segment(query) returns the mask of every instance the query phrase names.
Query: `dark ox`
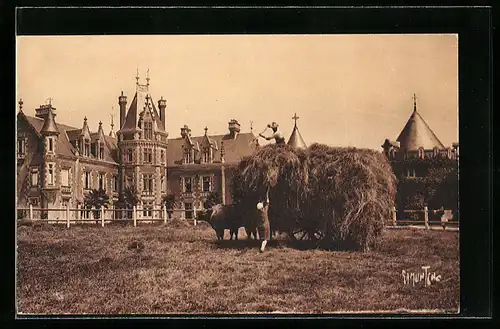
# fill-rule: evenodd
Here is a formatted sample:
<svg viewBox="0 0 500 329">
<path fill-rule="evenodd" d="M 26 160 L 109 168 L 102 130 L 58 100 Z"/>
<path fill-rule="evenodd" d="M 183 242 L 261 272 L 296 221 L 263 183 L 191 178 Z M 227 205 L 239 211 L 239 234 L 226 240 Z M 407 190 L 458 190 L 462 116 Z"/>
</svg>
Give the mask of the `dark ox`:
<svg viewBox="0 0 500 329">
<path fill-rule="evenodd" d="M 216 233 L 218 240 L 224 240 L 224 233 L 226 229 L 230 229 L 230 240 L 232 240 L 234 235 L 236 241 L 238 238 L 238 232 L 240 227 L 244 227 L 249 239 L 253 238 L 257 240 L 257 235 L 258 211 L 254 210 L 245 209 L 236 204 L 226 205 L 219 204 L 212 207 L 211 214 L 205 216 L 209 217 L 208 221 Z"/>
</svg>

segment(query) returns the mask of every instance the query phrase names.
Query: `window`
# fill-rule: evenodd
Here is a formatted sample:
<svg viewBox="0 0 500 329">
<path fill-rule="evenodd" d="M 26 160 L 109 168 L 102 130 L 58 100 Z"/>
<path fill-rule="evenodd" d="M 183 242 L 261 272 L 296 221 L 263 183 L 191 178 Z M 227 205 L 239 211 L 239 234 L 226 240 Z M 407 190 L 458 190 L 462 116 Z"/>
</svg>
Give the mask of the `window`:
<svg viewBox="0 0 500 329">
<path fill-rule="evenodd" d="M 192 193 L 192 178 L 190 177 L 185 177 L 184 180 L 184 192 L 187 193 Z"/>
<path fill-rule="evenodd" d="M 89 140 L 85 140 L 84 145 L 84 155 L 86 156 L 90 156 L 90 142 Z"/>
<path fill-rule="evenodd" d="M 209 163 L 211 162 L 210 155 L 210 148 L 205 148 L 203 151 L 203 162 L 205 163 Z"/>
<path fill-rule="evenodd" d="M 25 139 L 23 138 L 19 138 L 18 141 L 18 155 L 21 156 L 25 154 Z"/>
<path fill-rule="evenodd" d="M 190 149 L 185 149 L 184 154 L 184 162 L 188 164 L 194 163 L 193 162 L 193 158 L 192 153 Z"/>
<path fill-rule="evenodd" d="M 31 186 L 38 186 L 38 182 L 39 174 L 38 169 L 32 169 L 31 174 Z"/>
<path fill-rule="evenodd" d="M 211 190 L 211 177 L 209 176 L 204 176 L 202 180 L 202 184 L 203 192 L 210 192 Z"/>
<path fill-rule="evenodd" d="M 100 143 L 99 150 L 99 159 L 104 159 L 104 148 L 103 144 Z"/>
<path fill-rule="evenodd" d="M 50 138 L 48 140 L 49 145 L 48 143 L 49 147 L 49 152 L 53 152 L 53 140 L 54 139 Z"/>
<path fill-rule="evenodd" d="M 50 185 L 54 185 L 54 165 L 52 164 L 48 164 L 48 184 Z"/>
<path fill-rule="evenodd" d="M 105 190 L 104 181 L 104 175 L 103 173 L 99 173 L 98 176 L 98 189 L 102 189 Z"/>
<path fill-rule="evenodd" d="M 145 192 L 147 194 L 152 194 L 153 192 L 153 179 L 152 175 L 143 175 L 143 192 Z"/>
<path fill-rule="evenodd" d="M 144 138 L 150 140 L 151 140 L 153 136 L 152 127 L 152 122 L 145 122 L 144 125 Z"/>
<path fill-rule="evenodd" d="M 69 169 L 62 169 L 61 172 L 61 185 L 66 187 L 69 186 Z"/>
<path fill-rule="evenodd" d="M 113 191 L 117 191 L 118 189 L 118 180 L 116 176 L 112 176 L 112 189 Z"/>
<path fill-rule="evenodd" d="M 413 168 L 409 168 L 408 170 L 407 168 L 406 175 L 408 177 L 416 177 L 415 173 L 415 169 Z"/>
<path fill-rule="evenodd" d="M 128 149 L 127 152 L 128 162 L 131 163 L 132 163 L 133 159 L 133 153 L 132 149 Z"/>
<path fill-rule="evenodd" d="M 161 158 L 161 163 L 164 163 L 164 152 L 162 149 L 161 151 L 160 155 L 161 153 L 160 160 Z"/>
<path fill-rule="evenodd" d="M 67 208 L 69 203 L 69 200 L 67 199 L 63 199 L 61 204 L 62 206 L 62 208 Z"/>
<path fill-rule="evenodd" d="M 146 217 L 151 217 L 152 215 L 153 206 L 152 202 L 143 203 L 143 216 Z"/>
<path fill-rule="evenodd" d="M 192 219 L 193 217 L 193 204 L 191 203 L 184 203 L 185 213 L 185 219 Z"/>
<path fill-rule="evenodd" d="M 161 176 L 161 192 L 165 193 L 166 191 L 165 176 Z"/>
<path fill-rule="evenodd" d="M 84 175 L 85 176 L 84 179 L 85 179 L 84 186 L 85 189 L 90 189 L 90 187 L 91 173 L 89 172 L 85 172 Z"/>
<path fill-rule="evenodd" d="M 144 163 L 151 163 L 152 161 L 152 149 L 148 148 L 147 148 L 145 149 L 144 150 Z"/>
</svg>

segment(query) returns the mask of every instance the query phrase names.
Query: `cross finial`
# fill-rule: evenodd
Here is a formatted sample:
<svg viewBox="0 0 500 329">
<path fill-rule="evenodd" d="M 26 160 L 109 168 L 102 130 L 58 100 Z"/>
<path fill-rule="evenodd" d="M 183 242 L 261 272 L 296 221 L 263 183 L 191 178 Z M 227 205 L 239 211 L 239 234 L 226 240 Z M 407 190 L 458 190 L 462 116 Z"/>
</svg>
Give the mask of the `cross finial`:
<svg viewBox="0 0 500 329">
<path fill-rule="evenodd" d="M 208 128 L 207 125 L 204 129 L 205 131 L 205 135 L 207 135 Z"/>
<path fill-rule="evenodd" d="M 253 121 L 250 121 L 250 129 L 252 133 L 253 131 Z"/>
<path fill-rule="evenodd" d="M 149 69 L 148 67 L 146 77 L 147 85 L 149 85 L 149 79 L 150 81 L 149 73 Z"/>
<path fill-rule="evenodd" d="M 415 92 L 413 96 L 414 106 L 414 111 L 417 111 L 416 101 L 417 97 L 416 99 L 416 95 Z"/>
<path fill-rule="evenodd" d="M 47 100 L 49 104 L 47 105 L 51 105 L 51 101 L 54 99 L 51 97 L 50 96 Z"/>
<path fill-rule="evenodd" d="M 23 103 L 23 101 L 21 97 L 18 103 L 19 105 L 19 110 L 22 111 Z"/>
<path fill-rule="evenodd" d="M 112 114 L 110 114 L 111 118 L 111 128 L 115 127 L 114 126 L 114 121 L 113 118 L 114 120 L 114 115 Z"/>
<path fill-rule="evenodd" d="M 85 115 L 84 120 L 85 124 L 87 121 L 87 117 Z"/>
<path fill-rule="evenodd" d="M 295 123 L 295 127 L 297 125 L 297 121 L 299 118 L 296 113 L 295 113 L 293 117 L 291 118 L 294 119 Z"/>
<path fill-rule="evenodd" d="M 137 67 L 136 76 L 136 83 L 138 86 L 139 82 L 139 71 Z"/>
</svg>

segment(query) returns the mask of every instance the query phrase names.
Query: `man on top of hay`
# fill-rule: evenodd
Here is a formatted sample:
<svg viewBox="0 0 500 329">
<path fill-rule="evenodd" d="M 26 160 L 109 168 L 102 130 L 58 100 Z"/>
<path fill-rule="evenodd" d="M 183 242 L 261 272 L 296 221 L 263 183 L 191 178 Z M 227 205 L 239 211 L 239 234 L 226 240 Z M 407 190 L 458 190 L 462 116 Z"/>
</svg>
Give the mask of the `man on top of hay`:
<svg viewBox="0 0 500 329">
<path fill-rule="evenodd" d="M 268 124 L 268 128 L 271 128 L 273 131 L 273 135 L 269 137 L 264 136 L 261 132 L 259 135 L 259 136 L 269 141 L 270 140 L 274 138 L 277 145 L 278 144 L 285 144 L 285 140 L 284 136 L 281 131 L 278 130 L 279 126 L 276 122 L 272 122 L 272 124 Z"/>
</svg>

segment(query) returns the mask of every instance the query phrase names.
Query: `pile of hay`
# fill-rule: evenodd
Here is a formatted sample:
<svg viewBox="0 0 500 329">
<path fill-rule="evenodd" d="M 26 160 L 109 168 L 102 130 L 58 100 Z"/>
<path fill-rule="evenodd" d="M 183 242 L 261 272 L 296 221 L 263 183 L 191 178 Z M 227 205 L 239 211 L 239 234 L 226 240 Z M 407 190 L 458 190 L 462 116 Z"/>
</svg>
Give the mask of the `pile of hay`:
<svg viewBox="0 0 500 329">
<path fill-rule="evenodd" d="M 283 230 L 291 223 L 282 221 L 286 218 L 294 219 L 300 211 L 300 204 L 305 192 L 308 182 L 307 157 L 304 151 L 295 151 L 291 146 L 271 144 L 258 149 L 250 156 L 244 157 L 240 162 L 231 181 L 231 190 L 234 202 L 241 208 L 255 208 L 257 203 L 264 200 L 267 190 L 271 201 L 270 210 L 270 220 L 272 225 Z"/>
<path fill-rule="evenodd" d="M 307 150 L 295 150 L 291 147 L 279 145 L 268 145 L 258 149 L 254 154 L 243 159 L 236 170 L 231 188 L 236 202 L 252 205 L 269 188 L 270 205 L 270 220 L 273 227 L 281 231 L 286 231 L 293 227 L 321 229 L 327 237 L 356 249 L 367 250 L 374 244 L 382 229 L 385 221 L 390 218 L 396 192 L 395 177 L 389 163 L 383 154 L 374 150 L 350 148 L 336 148 L 313 143 Z"/>
</svg>

